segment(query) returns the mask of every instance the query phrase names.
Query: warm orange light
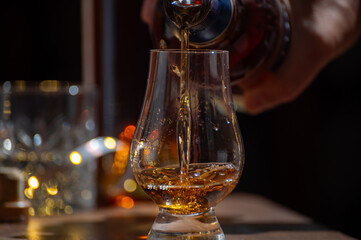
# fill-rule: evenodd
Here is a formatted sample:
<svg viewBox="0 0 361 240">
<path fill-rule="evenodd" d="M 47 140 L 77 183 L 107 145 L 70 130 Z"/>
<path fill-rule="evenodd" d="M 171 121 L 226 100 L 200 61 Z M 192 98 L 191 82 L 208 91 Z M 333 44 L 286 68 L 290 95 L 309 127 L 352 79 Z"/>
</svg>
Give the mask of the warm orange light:
<svg viewBox="0 0 361 240">
<path fill-rule="evenodd" d="M 154 130 L 153 130 L 149 137 L 149 138 L 151 141 L 155 140 L 159 137 L 159 133 L 157 129 L 156 129 Z"/>
<path fill-rule="evenodd" d="M 114 162 L 112 168 L 112 172 L 117 175 L 121 175 L 124 173 L 128 160 L 130 147 L 130 143 L 133 137 L 135 130 L 136 127 L 133 125 L 128 125 L 124 130 L 124 131 L 119 134 L 119 137 L 120 143 L 117 148 L 114 158 Z"/>
<path fill-rule="evenodd" d="M 116 197 L 116 205 L 124 208 L 133 208 L 134 206 L 134 201 L 131 197 L 122 195 Z"/>
<path fill-rule="evenodd" d="M 125 128 L 124 133 L 124 137 L 128 140 L 132 140 L 136 127 L 133 125 L 129 125 Z"/>
<path fill-rule="evenodd" d="M 121 175 L 124 173 L 128 160 L 129 152 L 130 148 L 130 144 L 125 142 L 124 141 L 121 145 L 120 143 L 115 154 L 114 158 L 114 162 L 112 167 L 112 171 L 114 174 Z"/>
<path fill-rule="evenodd" d="M 148 236 L 146 235 L 142 235 L 144 236 L 138 236 L 138 239 L 147 239 Z"/>
</svg>

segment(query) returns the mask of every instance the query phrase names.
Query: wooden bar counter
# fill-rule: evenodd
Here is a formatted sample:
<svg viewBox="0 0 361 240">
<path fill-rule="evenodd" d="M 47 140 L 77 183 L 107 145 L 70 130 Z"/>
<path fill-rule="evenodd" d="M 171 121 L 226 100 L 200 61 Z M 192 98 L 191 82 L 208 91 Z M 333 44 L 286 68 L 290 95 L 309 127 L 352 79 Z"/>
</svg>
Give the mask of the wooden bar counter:
<svg viewBox="0 0 361 240">
<path fill-rule="evenodd" d="M 136 202 L 134 207 L 130 209 L 118 208 L 113 208 L 101 209 L 69 215 L 49 217 L 31 217 L 27 223 L 0 223 L 0 240 L 102 240 L 145 239 L 150 228 L 158 211 L 157 206 L 152 202 Z M 311 219 L 292 211 L 258 195 L 235 192 L 231 194 L 216 207 L 216 214 L 228 240 L 323 240 L 347 240 L 354 239 L 338 231 L 333 230 L 316 223 Z"/>
</svg>

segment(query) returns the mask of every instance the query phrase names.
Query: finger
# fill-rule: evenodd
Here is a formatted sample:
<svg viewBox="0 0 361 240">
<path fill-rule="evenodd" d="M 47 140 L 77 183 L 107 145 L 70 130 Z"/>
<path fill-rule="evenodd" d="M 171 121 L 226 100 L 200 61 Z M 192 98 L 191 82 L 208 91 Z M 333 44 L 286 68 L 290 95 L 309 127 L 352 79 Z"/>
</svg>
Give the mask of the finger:
<svg viewBox="0 0 361 240">
<path fill-rule="evenodd" d="M 243 91 L 243 101 L 244 107 L 248 113 L 257 114 L 292 100 L 299 96 L 305 88 L 309 85 L 326 63 L 329 57 L 325 56 L 323 45 L 315 34 L 309 32 L 305 27 L 302 21 L 294 21 L 294 19 L 304 19 L 303 13 L 294 10 L 291 19 L 292 32 L 291 41 L 286 57 L 276 72 L 267 71 L 249 80 L 254 83 L 245 82 L 238 85 Z"/>
<path fill-rule="evenodd" d="M 305 78 L 305 82 L 301 82 L 297 85 L 293 84 L 285 84 L 286 80 L 282 79 L 277 79 L 275 75 L 271 74 L 264 79 L 261 84 L 259 84 L 255 87 L 245 90 L 243 96 L 244 106 L 247 113 L 253 114 L 258 114 L 265 111 L 276 107 L 280 105 L 291 101 L 299 96 L 312 80 L 312 77 Z M 294 79 L 289 79 L 290 82 Z"/>
<path fill-rule="evenodd" d="M 311 83 L 318 73 L 326 64 L 330 58 L 330 57 L 324 55 L 320 48 L 306 43 L 315 42 L 314 36 L 308 36 L 304 35 L 303 37 L 295 37 L 291 45 L 287 56 L 284 62 L 276 72 L 269 72 L 258 77 L 258 79 L 254 79 L 255 84 L 242 86 L 242 82 L 241 84 L 244 94 L 243 98 L 246 111 L 252 114 L 256 114 L 293 100 L 299 96 Z"/>
<path fill-rule="evenodd" d="M 157 1 L 158 0 L 144 0 L 143 3 L 141 11 L 141 18 L 144 22 L 145 23 L 149 25 L 153 22 L 153 17 L 155 8 Z"/>
<path fill-rule="evenodd" d="M 292 40 L 289 49 L 288 54 L 280 68 L 275 72 L 270 72 L 261 78 L 254 79 L 255 84 L 251 85 L 240 85 L 244 93 L 243 100 L 246 111 L 252 114 L 256 114 L 293 100 L 299 96 L 311 83 L 321 69 L 331 60 L 350 47 L 352 43 L 357 37 L 359 33 L 356 23 L 357 18 L 353 14 L 360 6 L 352 0 L 337 1 L 335 0 L 334 4 L 344 3 L 343 8 L 339 6 L 326 8 L 324 7 L 319 9 L 317 5 L 313 6 L 312 11 L 295 11 L 305 6 L 298 1 L 292 1 L 295 8 L 293 12 L 292 27 Z M 328 24 L 335 26 L 340 26 L 336 29 L 329 30 L 322 28 L 324 22 L 324 18 L 315 18 L 316 12 L 328 20 Z M 344 20 L 347 15 L 352 16 L 348 21 Z M 327 1 L 319 0 L 314 3 L 322 3 Z M 303 21 L 294 21 L 294 19 L 303 19 Z"/>
<path fill-rule="evenodd" d="M 330 58 L 326 57 L 311 46 L 307 47 L 303 47 L 296 41 L 295 45 L 289 50 L 289 54 L 280 68 L 275 72 L 269 72 L 261 77 L 257 80 L 255 80 L 256 84 L 252 85 L 243 89 L 244 93 L 243 99 L 246 111 L 252 114 L 256 114 L 275 107 L 284 103 L 292 101 L 296 98 L 308 87 L 319 72 L 326 64 Z"/>
</svg>

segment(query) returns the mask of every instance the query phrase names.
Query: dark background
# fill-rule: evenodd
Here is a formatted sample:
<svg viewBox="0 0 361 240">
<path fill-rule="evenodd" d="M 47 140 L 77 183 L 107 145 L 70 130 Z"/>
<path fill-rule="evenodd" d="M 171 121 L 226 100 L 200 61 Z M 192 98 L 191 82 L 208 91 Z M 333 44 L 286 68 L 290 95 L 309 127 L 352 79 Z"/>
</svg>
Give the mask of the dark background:
<svg viewBox="0 0 361 240">
<path fill-rule="evenodd" d="M 361 82 L 361 40 L 356 45 L 342 56 L 331 63 L 321 72 L 310 87 L 297 100 L 273 110 L 254 117 L 239 115 L 239 122 L 244 139 L 246 154 L 246 162 L 244 174 L 238 186 L 239 190 L 255 192 L 260 193 L 316 219 L 320 222 L 356 237 L 361 238 L 361 230 L 359 217 L 361 213 L 361 175 L 359 171 L 361 164 L 360 148 L 361 140 L 361 96 L 360 92 Z"/>
<path fill-rule="evenodd" d="M 239 121 L 244 140 L 246 152 L 246 162 L 245 169 L 237 190 L 261 194 L 313 218 L 317 221 L 361 239 L 360 219 L 361 213 L 361 173 L 361 93 L 361 42 L 359 41 L 354 47 L 328 65 L 318 76 L 311 86 L 295 101 L 257 116 L 238 114 Z M 0 81 L 15 80 L 37 80 L 54 79 L 65 81 L 80 82 L 82 77 L 81 68 L 81 44 L 80 1 L 70 0 L 45 0 L 29 1 L 14 0 L 0 2 Z M 108 0 L 98 1 L 96 12 L 99 73 L 97 83 L 102 93 L 114 97 L 114 115 L 108 116 L 116 123 L 112 127 L 116 136 L 126 125 L 136 123 L 143 100 L 148 69 L 148 51 L 152 47 L 147 28 L 141 21 L 139 16 L 141 1 L 109 1 L 113 4 L 114 26 L 114 41 L 112 61 L 114 71 L 113 82 L 114 88 L 105 92 L 101 63 L 105 58 L 102 54 L 102 44 L 105 40 L 101 37 L 103 19 L 102 4 Z M 108 119 L 102 119 L 105 126 Z"/>
<path fill-rule="evenodd" d="M 1 80 L 64 80 L 78 82 L 81 78 L 81 71 L 80 32 L 81 28 L 80 21 L 80 1 L 47 1 L 43 0 L 37 1 L 13 0 L 11 1 L 1 1 L 0 6 L 0 68 L 0 76 Z"/>
</svg>

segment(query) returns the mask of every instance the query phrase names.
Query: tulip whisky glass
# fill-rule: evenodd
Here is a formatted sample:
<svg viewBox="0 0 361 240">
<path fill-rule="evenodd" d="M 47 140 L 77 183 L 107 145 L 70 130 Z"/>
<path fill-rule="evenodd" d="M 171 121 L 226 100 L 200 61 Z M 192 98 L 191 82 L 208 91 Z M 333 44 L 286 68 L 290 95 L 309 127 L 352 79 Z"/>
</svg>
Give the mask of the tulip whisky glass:
<svg viewBox="0 0 361 240">
<path fill-rule="evenodd" d="M 142 188 L 159 207 L 159 213 L 148 235 L 148 239 L 226 239 L 214 212 L 215 206 L 233 190 L 237 183 L 243 170 L 244 160 L 244 152 L 242 140 L 233 106 L 229 78 L 228 51 L 196 50 L 181 51 L 177 50 L 152 50 L 147 90 L 142 111 L 132 143 L 130 154 L 134 174 L 138 183 Z"/>
</svg>

